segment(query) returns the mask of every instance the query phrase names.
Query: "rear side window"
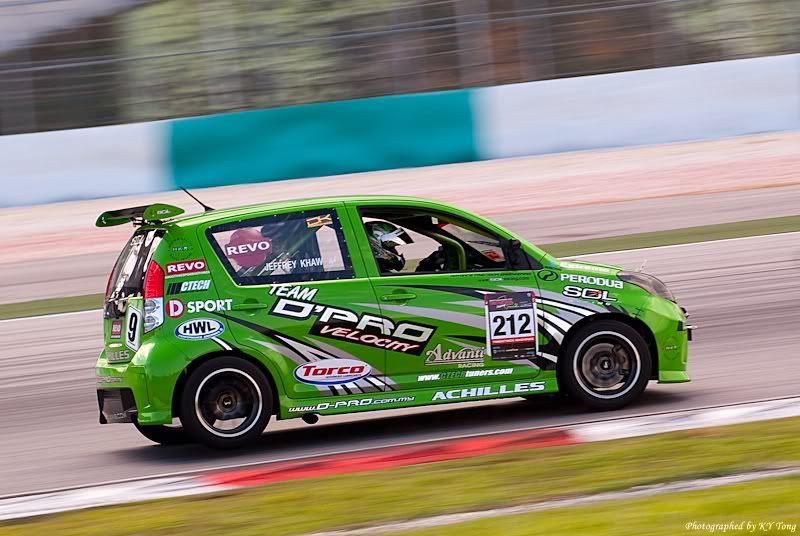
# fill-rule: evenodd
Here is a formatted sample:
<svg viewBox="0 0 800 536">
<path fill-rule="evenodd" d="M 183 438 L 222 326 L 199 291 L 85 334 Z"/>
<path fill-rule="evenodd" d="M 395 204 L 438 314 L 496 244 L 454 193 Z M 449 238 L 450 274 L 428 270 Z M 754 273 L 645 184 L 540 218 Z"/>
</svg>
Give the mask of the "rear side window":
<svg viewBox="0 0 800 536">
<path fill-rule="evenodd" d="M 313 210 L 263 217 L 211 227 L 207 232 L 210 243 L 231 276 L 238 285 L 248 285 L 353 278 L 352 267 L 339 221 L 334 210 Z"/>
<path fill-rule="evenodd" d="M 160 243 L 163 230 L 144 230 L 140 229 L 135 232 L 126 245 L 117 260 L 109 279 L 105 298 L 107 303 L 132 296 L 141 295 L 143 288 L 145 274 L 148 262 Z M 115 311 L 111 311 L 106 306 L 106 314 L 116 315 Z"/>
</svg>

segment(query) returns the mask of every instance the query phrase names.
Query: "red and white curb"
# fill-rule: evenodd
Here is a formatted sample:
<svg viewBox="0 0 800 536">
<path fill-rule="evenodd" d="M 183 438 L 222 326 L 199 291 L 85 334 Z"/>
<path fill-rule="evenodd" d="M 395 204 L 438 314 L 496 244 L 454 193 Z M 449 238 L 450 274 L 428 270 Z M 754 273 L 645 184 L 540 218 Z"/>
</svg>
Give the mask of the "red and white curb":
<svg viewBox="0 0 800 536">
<path fill-rule="evenodd" d="M 795 397 L 725 406 L 622 418 L 555 428 L 519 430 L 487 435 L 461 437 L 331 455 L 311 457 L 205 473 L 154 477 L 131 481 L 100 484 L 46 492 L 0 497 L 0 521 L 88 508 L 233 490 L 269 483 L 375 470 L 418 464 L 458 459 L 482 455 L 526 449 L 583 443 L 657 434 L 672 431 L 733 424 L 796 416 L 800 416 L 800 397 Z"/>
</svg>

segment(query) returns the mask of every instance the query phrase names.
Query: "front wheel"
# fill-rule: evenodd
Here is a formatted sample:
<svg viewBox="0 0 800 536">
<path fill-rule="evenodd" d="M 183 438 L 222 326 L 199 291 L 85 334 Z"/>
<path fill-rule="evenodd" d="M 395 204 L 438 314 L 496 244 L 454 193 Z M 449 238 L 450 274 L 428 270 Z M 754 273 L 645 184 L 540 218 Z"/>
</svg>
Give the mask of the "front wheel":
<svg viewBox="0 0 800 536">
<path fill-rule="evenodd" d="M 271 417 L 273 396 L 269 383 L 260 369 L 248 361 L 237 357 L 219 357 L 203 363 L 191 373 L 184 388 L 181 403 L 181 420 L 188 434 L 197 441 L 210 447 L 222 449 L 239 447 L 252 441 L 261 435 Z"/>
<path fill-rule="evenodd" d="M 643 337 L 629 325 L 617 321 L 599 320 L 584 327 L 570 339 L 559 362 L 559 381 L 566 392 L 593 410 L 605 411 L 619 409 L 636 399 L 644 390 L 649 380 L 652 368 L 651 355 L 647 344 Z"/>
</svg>

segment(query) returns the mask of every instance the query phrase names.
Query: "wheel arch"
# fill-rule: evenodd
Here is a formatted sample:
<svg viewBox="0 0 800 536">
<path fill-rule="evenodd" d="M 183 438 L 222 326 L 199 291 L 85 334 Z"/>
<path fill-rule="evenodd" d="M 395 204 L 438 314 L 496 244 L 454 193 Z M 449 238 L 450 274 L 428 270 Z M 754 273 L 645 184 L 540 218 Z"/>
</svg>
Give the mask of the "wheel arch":
<svg viewBox="0 0 800 536">
<path fill-rule="evenodd" d="M 268 368 L 262 361 L 233 346 L 231 350 L 221 350 L 205 354 L 191 361 L 181 372 L 177 380 L 173 391 L 171 405 L 173 417 L 180 417 L 180 402 L 186 382 L 192 372 L 204 363 L 216 358 L 225 357 L 239 357 L 249 362 L 257 367 L 263 373 L 265 378 L 270 385 L 272 391 L 273 405 L 271 414 L 275 415 L 279 415 L 279 393 L 273 373 Z"/>
<path fill-rule="evenodd" d="M 566 348 L 571 341 L 581 329 L 589 325 L 598 321 L 608 320 L 620 322 L 629 326 L 638 332 L 642 336 L 646 343 L 650 352 L 651 364 L 651 380 L 658 379 L 658 368 L 659 358 L 658 349 L 655 337 L 652 331 L 645 322 L 637 318 L 621 313 L 597 313 L 584 318 L 572 325 L 565 335 L 559 349 L 559 362 L 566 362 L 566 357 L 564 354 Z M 558 367 L 557 374 L 561 374 L 561 367 Z"/>
</svg>

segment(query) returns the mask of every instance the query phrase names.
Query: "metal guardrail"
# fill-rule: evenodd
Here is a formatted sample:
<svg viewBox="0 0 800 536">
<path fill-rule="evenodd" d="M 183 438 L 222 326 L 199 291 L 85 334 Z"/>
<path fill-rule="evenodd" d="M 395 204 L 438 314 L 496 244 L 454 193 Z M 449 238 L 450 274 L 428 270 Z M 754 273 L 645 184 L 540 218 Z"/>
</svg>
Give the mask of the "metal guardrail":
<svg viewBox="0 0 800 536">
<path fill-rule="evenodd" d="M 502 84 L 785 53 L 800 52 L 800 11 L 793 0 L 442 0 L 8 0 L 0 5 L 0 134 L 82 127 L 323 101 Z"/>
</svg>

